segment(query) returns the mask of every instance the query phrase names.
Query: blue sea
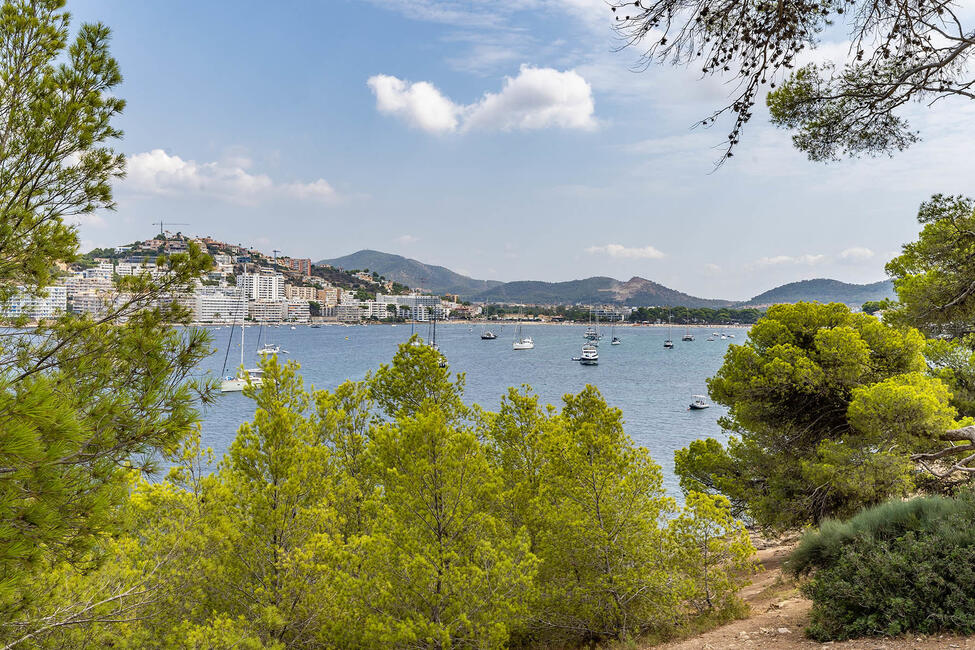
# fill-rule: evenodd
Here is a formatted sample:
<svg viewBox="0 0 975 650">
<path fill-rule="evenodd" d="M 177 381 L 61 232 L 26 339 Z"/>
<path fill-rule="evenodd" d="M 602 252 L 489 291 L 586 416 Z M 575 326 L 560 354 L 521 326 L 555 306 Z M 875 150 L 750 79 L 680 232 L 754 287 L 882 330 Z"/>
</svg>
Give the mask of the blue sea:
<svg viewBox="0 0 975 650">
<path fill-rule="evenodd" d="M 706 379 L 717 371 L 729 344 L 742 343 L 747 330 L 730 328 L 691 329 L 697 340 L 682 343 L 683 329 L 673 328 L 674 349 L 664 349 L 663 342 L 669 336 L 667 327 L 617 327 L 621 345 L 611 347 L 609 327 L 604 327 L 599 350 L 599 366 L 584 366 L 570 359 L 580 355 L 585 325 L 523 325 L 523 334 L 534 337 L 534 350 L 512 351 L 515 325 L 493 326 L 497 340 L 481 340 L 482 325 L 439 323 L 436 340 L 449 361 L 451 371 L 466 374 L 466 400 L 495 411 L 508 386 L 531 385 L 543 402 L 560 406 L 563 394 L 579 392 L 589 383 L 598 387 L 608 403 L 623 410 L 626 432 L 662 466 L 667 490 L 676 497 L 679 489 L 673 471 L 673 452 L 695 439 L 710 436 L 723 440 L 726 436 L 716 422 L 727 410 L 719 405 L 700 411 L 687 410 L 694 394 L 706 394 Z M 306 385 L 330 390 L 348 379 L 361 380 L 367 372 L 391 360 L 398 346 L 409 338 L 412 327 L 408 324 L 298 327 L 248 327 L 245 336 L 245 366 L 255 367 L 259 335 L 289 352 L 280 358 L 299 362 Z M 212 447 L 218 458 L 227 450 L 240 424 L 252 418 L 254 403 L 239 393 L 222 394 L 203 414 L 203 444 Z M 227 327 L 211 329 L 217 351 L 204 362 L 204 371 L 219 379 L 225 356 L 229 357 L 227 374 L 232 374 L 240 362 L 240 328 L 234 329 L 229 356 L 226 352 L 232 331 Z M 706 341 L 711 331 L 735 334 L 735 338 Z M 429 325 L 417 324 L 416 333 L 429 338 Z"/>
</svg>

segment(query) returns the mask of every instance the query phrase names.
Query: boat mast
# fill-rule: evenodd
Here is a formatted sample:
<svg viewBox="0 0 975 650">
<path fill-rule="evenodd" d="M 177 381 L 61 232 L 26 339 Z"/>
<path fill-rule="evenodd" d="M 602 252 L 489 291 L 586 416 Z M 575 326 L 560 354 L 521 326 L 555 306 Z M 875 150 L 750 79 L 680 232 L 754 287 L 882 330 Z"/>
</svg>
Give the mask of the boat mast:
<svg viewBox="0 0 975 650">
<path fill-rule="evenodd" d="M 246 317 L 246 312 L 242 319 L 241 326 L 241 341 L 240 345 L 241 351 L 241 359 L 240 364 L 242 368 L 244 364 L 244 325 Z M 244 296 L 245 311 L 248 303 L 246 293 L 247 289 L 246 285 L 247 275 L 247 262 L 245 261 L 243 269 L 243 285 L 242 292 Z"/>
</svg>

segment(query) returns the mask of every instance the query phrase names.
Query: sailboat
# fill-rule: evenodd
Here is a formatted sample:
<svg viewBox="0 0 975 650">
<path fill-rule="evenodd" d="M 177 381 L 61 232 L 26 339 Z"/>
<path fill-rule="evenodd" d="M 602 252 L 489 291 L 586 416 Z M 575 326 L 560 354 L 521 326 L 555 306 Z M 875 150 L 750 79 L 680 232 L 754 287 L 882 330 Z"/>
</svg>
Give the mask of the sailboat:
<svg viewBox="0 0 975 650">
<path fill-rule="evenodd" d="M 682 337 L 682 341 L 694 341 L 695 339 L 694 335 L 690 333 L 689 329 L 689 325 L 685 322 L 685 333 Z"/>
<path fill-rule="evenodd" d="M 282 350 L 279 346 L 271 343 L 266 335 L 265 342 L 262 346 L 258 348 L 257 353 L 263 357 L 269 354 L 278 354 L 280 353 L 287 354 L 287 350 Z M 272 269 L 274 274 L 276 274 L 276 252 L 275 250 Z M 262 323 L 259 335 L 259 340 L 264 328 L 264 324 Z M 270 331 L 271 327 L 269 324 L 268 328 Z M 292 329 L 296 329 L 293 326 Z"/>
<path fill-rule="evenodd" d="M 443 368 L 447 366 L 447 362 L 437 343 L 436 336 L 437 313 L 436 308 L 434 306 L 432 324 L 432 338 L 428 346 L 440 354 L 440 360 L 438 363 L 439 367 Z"/>
<path fill-rule="evenodd" d="M 244 334 L 245 326 L 242 320 L 241 327 L 241 338 L 240 347 L 241 353 L 240 366 L 236 376 L 225 375 L 221 383 L 220 389 L 222 393 L 231 392 L 240 392 L 247 385 L 248 381 L 254 386 L 260 386 L 262 382 L 263 370 L 258 368 L 244 369 Z M 229 356 L 230 343 L 232 342 L 233 328 L 231 326 L 231 335 L 230 339 L 222 373 L 226 371 L 226 357 Z M 244 277 L 246 281 L 246 262 L 244 265 Z M 247 304 L 245 295 L 245 305 Z"/>
<path fill-rule="evenodd" d="M 589 316 L 589 323 L 583 337 L 590 341 L 594 341 L 598 340 L 598 314 L 597 317 L 597 328 L 593 328 L 593 311 L 590 307 Z"/>
<path fill-rule="evenodd" d="M 672 338 L 672 322 L 670 312 L 668 315 L 668 338 L 664 342 L 663 347 L 667 349 L 673 349 L 674 345 Z"/>
<path fill-rule="evenodd" d="M 517 326 L 516 331 L 515 340 L 513 344 L 513 350 L 526 350 L 534 348 L 534 344 L 533 339 L 529 336 L 526 337 L 522 335 L 522 326 L 520 322 Z"/>
<path fill-rule="evenodd" d="M 615 335 L 615 321 L 611 329 L 612 338 L 611 341 L 611 345 L 620 345 L 621 341 L 618 336 Z"/>
</svg>

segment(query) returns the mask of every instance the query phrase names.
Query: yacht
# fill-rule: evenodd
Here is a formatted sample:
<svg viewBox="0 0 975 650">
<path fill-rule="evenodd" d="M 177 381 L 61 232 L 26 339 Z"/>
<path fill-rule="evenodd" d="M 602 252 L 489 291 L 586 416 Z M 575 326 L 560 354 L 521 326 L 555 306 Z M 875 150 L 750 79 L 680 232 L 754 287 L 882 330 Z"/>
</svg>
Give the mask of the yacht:
<svg viewBox="0 0 975 650">
<path fill-rule="evenodd" d="M 702 395 L 694 395 L 692 403 L 688 406 L 689 410 L 701 410 L 709 408 L 710 404 L 706 400 L 706 396 Z"/>
<path fill-rule="evenodd" d="M 682 341 L 691 342 L 695 340 L 695 336 L 689 332 L 689 326 L 685 325 L 685 333 L 682 337 Z"/>
<path fill-rule="evenodd" d="M 513 344 L 513 350 L 528 350 L 534 348 L 534 343 L 532 337 L 528 336 L 527 337 L 522 335 L 522 327 L 520 322 L 516 330 L 516 339 Z"/>
<path fill-rule="evenodd" d="M 583 346 L 579 361 L 581 365 L 598 365 L 598 350 L 596 346 L 590 343 Z"/>
</svg>

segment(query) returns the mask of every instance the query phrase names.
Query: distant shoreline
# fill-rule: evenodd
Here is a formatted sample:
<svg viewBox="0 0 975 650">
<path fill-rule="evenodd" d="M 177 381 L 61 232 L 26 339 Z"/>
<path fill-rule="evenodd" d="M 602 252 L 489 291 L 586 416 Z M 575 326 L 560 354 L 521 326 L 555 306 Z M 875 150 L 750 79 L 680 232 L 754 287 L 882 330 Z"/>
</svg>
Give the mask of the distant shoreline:
<svg viewBox="0 0 975 650">
<path fill-rule="evenodd" d="M 542 326 L 549 327 L 553 326 L 564 327 L 587 327 L 589 322 L 561 322 L 507 321 L 469 321 L 457 320 L 455 321 L 438 321 L 439 326 L 492 326 L 519 325 L 526 327 Z M 614 324 L 603 322 L 598 326 L 604 328 L 613 326 L 631 328 L 662 328 L 673 327 L 678 329 L 687 328 L 697 330 L 745 329 L 750 328 L 752 324 L 723 325 L 719 324 L 682 324 L 652 323 L 648 324 L 619 322 Z M 347 323 L 335 321 L 328 321 L 308 323 L 293 323 L 289 322 L 273 323 L 247 322 L 247 327 L 260 327 L 261 325 L 277 327 L 311 327 L 316 325 L 326 327 L 363 326 L 410 326 L 409 322 L 394 323 L 366 321 L 355 323 Z M 231 326 L 238 327 L 241 323 L 221 323 L 197 322 L 185 325 L 189 327 L 222 328 Z M 416 321 L 415 326 L 422 326 L 429 325 L 432 321 Z"/>
</svg>

